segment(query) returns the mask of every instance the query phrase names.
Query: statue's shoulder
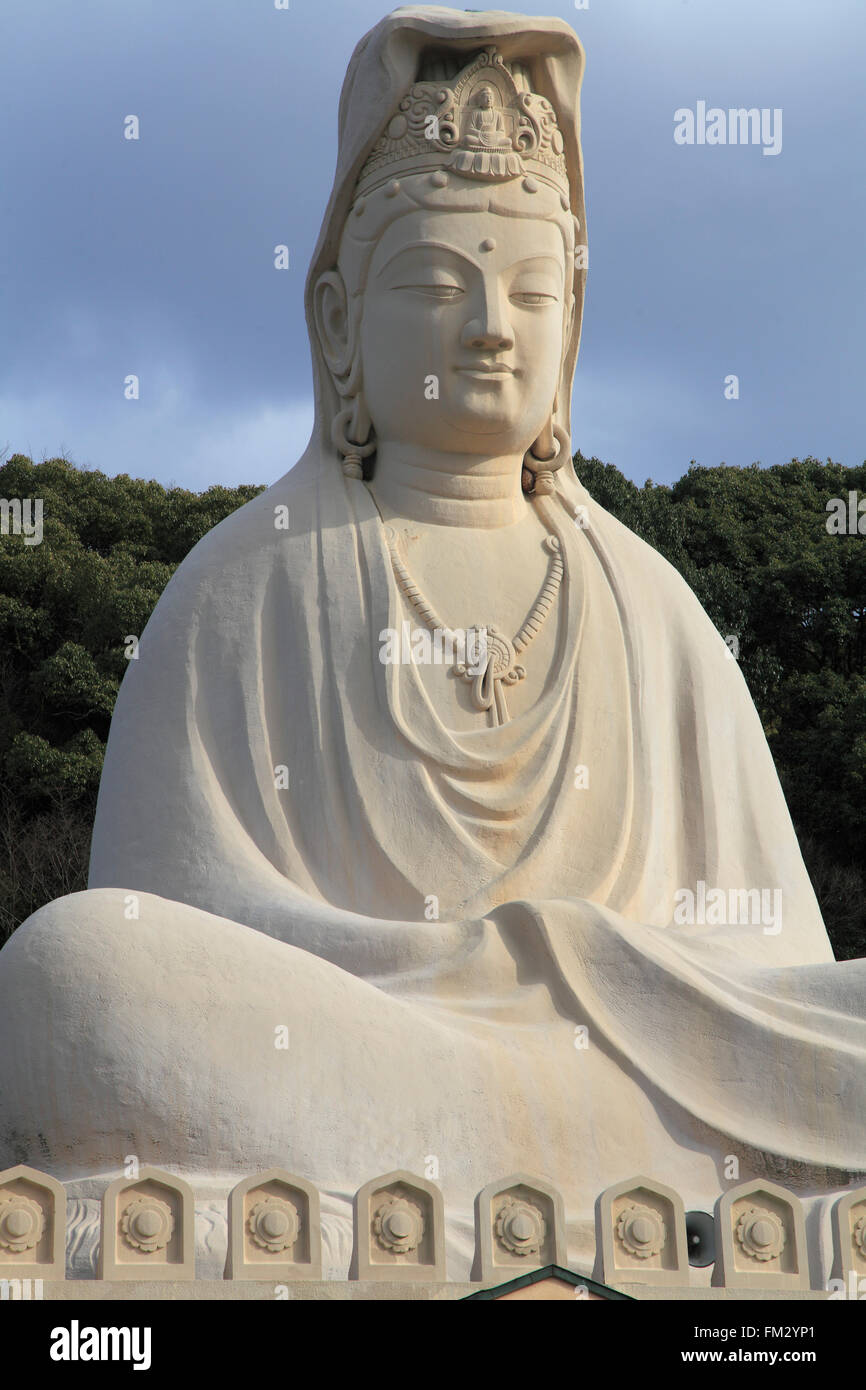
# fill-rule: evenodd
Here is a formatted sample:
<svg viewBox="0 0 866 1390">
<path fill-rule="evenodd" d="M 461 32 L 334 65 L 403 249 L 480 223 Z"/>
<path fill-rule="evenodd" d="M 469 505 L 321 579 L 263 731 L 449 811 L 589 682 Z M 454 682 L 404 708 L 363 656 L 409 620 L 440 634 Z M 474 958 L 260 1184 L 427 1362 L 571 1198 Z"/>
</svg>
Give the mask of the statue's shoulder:
<svg viewBox="0 0 866 1390">
<path fill-rule="evenodd" d="M 630 565 L 638 566 L 655 580 L 675 588 L 684 583 L 679 571 L 654 547 L 597 502 L 590 501 L 588 525 L 595 527 L 602 535 L 609 546 Z"/>
<path fill-rule="evenodd" d="M 584 490 L 588 526 L 595 529 L 599 552 L 628 595 L 629 605 L 649 614 L 660 615 L 669 631 L 679 627 L 686 629 L 692 638 L 700 637 L 714 646 L 723 640 L 689 584 L 677 568 L 662 554 L 595 501 Z"/>
<path fill-rule="evenodd" d="M 284 586 L 301 588 L 309 583 L 314 564 L 318 530 L 318 491 L 314 476 L 293 475 L 293 470 L 213 527 L 189 552 L 170 579 L 151 616 L 148 626 L 148 638 L 169 641 L 178 630 L 187 630 L 197 619 L 230 626 L 238 617 L 257 610 L 273 576 L 278 572 Z"/>
<path fill-rule="evenodd" d="M 214 526 L 190 551 L 176 570 L 168 587 L 190 593 L 230 591 L 238 584 L 263 575 L 276 563 L 282 561 L 289 572 L 303 564 L 311 551 L 317 524 L 317 491 L 315 478 L 290 472 Z"/>
</svg>

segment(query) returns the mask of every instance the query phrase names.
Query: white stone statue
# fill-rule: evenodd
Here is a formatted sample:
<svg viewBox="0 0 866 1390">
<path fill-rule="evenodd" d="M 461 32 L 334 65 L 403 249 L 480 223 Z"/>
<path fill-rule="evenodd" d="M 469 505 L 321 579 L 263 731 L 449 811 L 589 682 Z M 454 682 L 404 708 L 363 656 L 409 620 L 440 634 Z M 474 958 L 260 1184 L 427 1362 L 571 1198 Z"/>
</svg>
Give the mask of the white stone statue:
<svg viewBox="0 0 866 1390">
<path fill-rule="evenodd" d="M 0 1162 L 31 1161 L 65 1181 L 116 1174 L 129 1154 L 211 1186 L 277 1165 L 314 1182 L 348 1230 L 350 1196 L 368 1179 L 397 1168 L 435 1177 L 445 1196 L 450 1277 L 465 1277 L 471 1257 L 473 1197 L 491 1181 L 522 1170 L 562 1190 L 574 1259 L 591 1250 L 593 1201 L 602 1189 L 642 1171 L 676 1188 L 689 1207 L 710 1207 L 732 1176 L 774 1175 L 808 1200 L 840 1189 L 866 1168 L 866 962 L 835 964 L 758 717 L 736 663 L 688 587 L 666 561 L 592 502 L 571 469 L 570 396 L 581 323 L 585 232 L 578 106 L 583 53 L 563 20 L 407 6 L 382 21 L 355 50 L 341 99 L 338 171 L 306 288 L 317 422 L 304 457 L 275 485 L 215 528 L 184 561 L 161 598 L 123 684 L 112 725 L 94 835 L 89 890 L 47 905 L 18 930 L 0 956 Z"/>
</svg>

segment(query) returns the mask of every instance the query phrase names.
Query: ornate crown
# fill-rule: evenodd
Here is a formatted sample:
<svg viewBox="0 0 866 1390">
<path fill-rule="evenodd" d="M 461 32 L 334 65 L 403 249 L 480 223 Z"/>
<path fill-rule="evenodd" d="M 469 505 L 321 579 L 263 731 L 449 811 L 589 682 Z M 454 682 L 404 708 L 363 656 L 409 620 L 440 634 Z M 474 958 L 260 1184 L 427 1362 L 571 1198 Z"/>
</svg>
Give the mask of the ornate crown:
<svg viewBox="0 0 866 1390">
<path fill-rule="evenodd" d="M 520 64 L 508 65 L 495 47 L 487 47 L 450 80 L 417 81 L 408 91 L 369 155 L 359 176 L 355 192 L 357 197 L 402 174 L 445 168 L 474 179 L 504 180 L 533 173 L 567 196 L 569 191 L 563 140 L 551 102 L 530 90 L 528 74 Z"/>
</svg>

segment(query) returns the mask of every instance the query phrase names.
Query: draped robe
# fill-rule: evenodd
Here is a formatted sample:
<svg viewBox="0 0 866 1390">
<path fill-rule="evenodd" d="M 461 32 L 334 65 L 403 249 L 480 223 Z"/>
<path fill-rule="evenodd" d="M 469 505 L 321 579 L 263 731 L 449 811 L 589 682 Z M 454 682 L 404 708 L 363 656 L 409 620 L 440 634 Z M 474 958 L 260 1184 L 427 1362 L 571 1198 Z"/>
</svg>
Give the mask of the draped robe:
<svg viewBox="0 0 866 1390">
<path fill-rule="evenodd" d="M 757 714 L 737 664 L 687 586 L 667 562 L 603 511 L 575 481 L 563 481 L 550 510 L 565 541 L 566 575 L 559 603 L 556 669 L 536 705 L 507 724 L 455 735 L 443 724 L 414 664 L 381 663 L 379 634 L 410 616 L 392 573 L 383 528 L 365 486 L 308 462 L 214 530 L 180 567 L 147 629 L 115 710 L 94 838 L 90 886 L 143 890 L 259 929 L 415 1005 L 429 1004 L 440 1018 L 497 1015 L 510 988 L 546 996 L 537 1018 L 563 1014 L 628 1059 L 654 1087 L 730 1139 L 821 1167 L 864 1168 L 865 963 L 834 961 Z M 756 923 L 674 925 L 677 891 L 707 887 L 780 890 L 781 930 Z M 290 530 L 273 525 L 278 506 L 288 506 Z M 428 920 L 430 894 L 438 899 L 438 920 Z"/>
</svg>

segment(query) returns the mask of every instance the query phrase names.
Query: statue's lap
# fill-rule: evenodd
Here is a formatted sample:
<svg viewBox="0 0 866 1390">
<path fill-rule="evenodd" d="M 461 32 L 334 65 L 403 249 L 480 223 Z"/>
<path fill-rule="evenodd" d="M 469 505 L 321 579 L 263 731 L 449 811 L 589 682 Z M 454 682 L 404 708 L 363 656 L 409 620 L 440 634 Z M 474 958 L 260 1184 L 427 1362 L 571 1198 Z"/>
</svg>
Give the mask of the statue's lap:
<svg viewBox="0 0 866 1390">
<path fill-rule="evenodd" d="M 64 1179 L 120 1171 L 128 1154 L 190 1173 L 246 1174 L 272 1166 L 285 1166 L 333 1191 L 351 1192 L 372 1175 L 400 1167 L 422 1172 L 428 1155 L 436 1154 L 453 1190 L 467 1201 L 494 1175 L 522 1168 L 556 1178 L 578 1206 L 590 1208 L 604 1168 L 621 1165 L 643 1143 L 647 1160 L 670 1139 L 648 1100 L 599 1049 L 579 1058 L 571 1044 L 572 1022 L 558 1018 L 543 1029 L 449 1015 L 445 1008 L 394 997 L 326 961 L 232 921 L 147 894 L 136 894 L 140 917 L 127 921 L 129 896 L 121 889 L 102 889 L 58 899 L 30 918 L 6 947 L 0 981 L 0 1004 L 17 1044 L 0 1059 L 0 1166 L 39 1153 L 42 1166 Z M 597 1132 L 600 1097 L 609 1121 L 601 1138 Z"/>
</svg>

